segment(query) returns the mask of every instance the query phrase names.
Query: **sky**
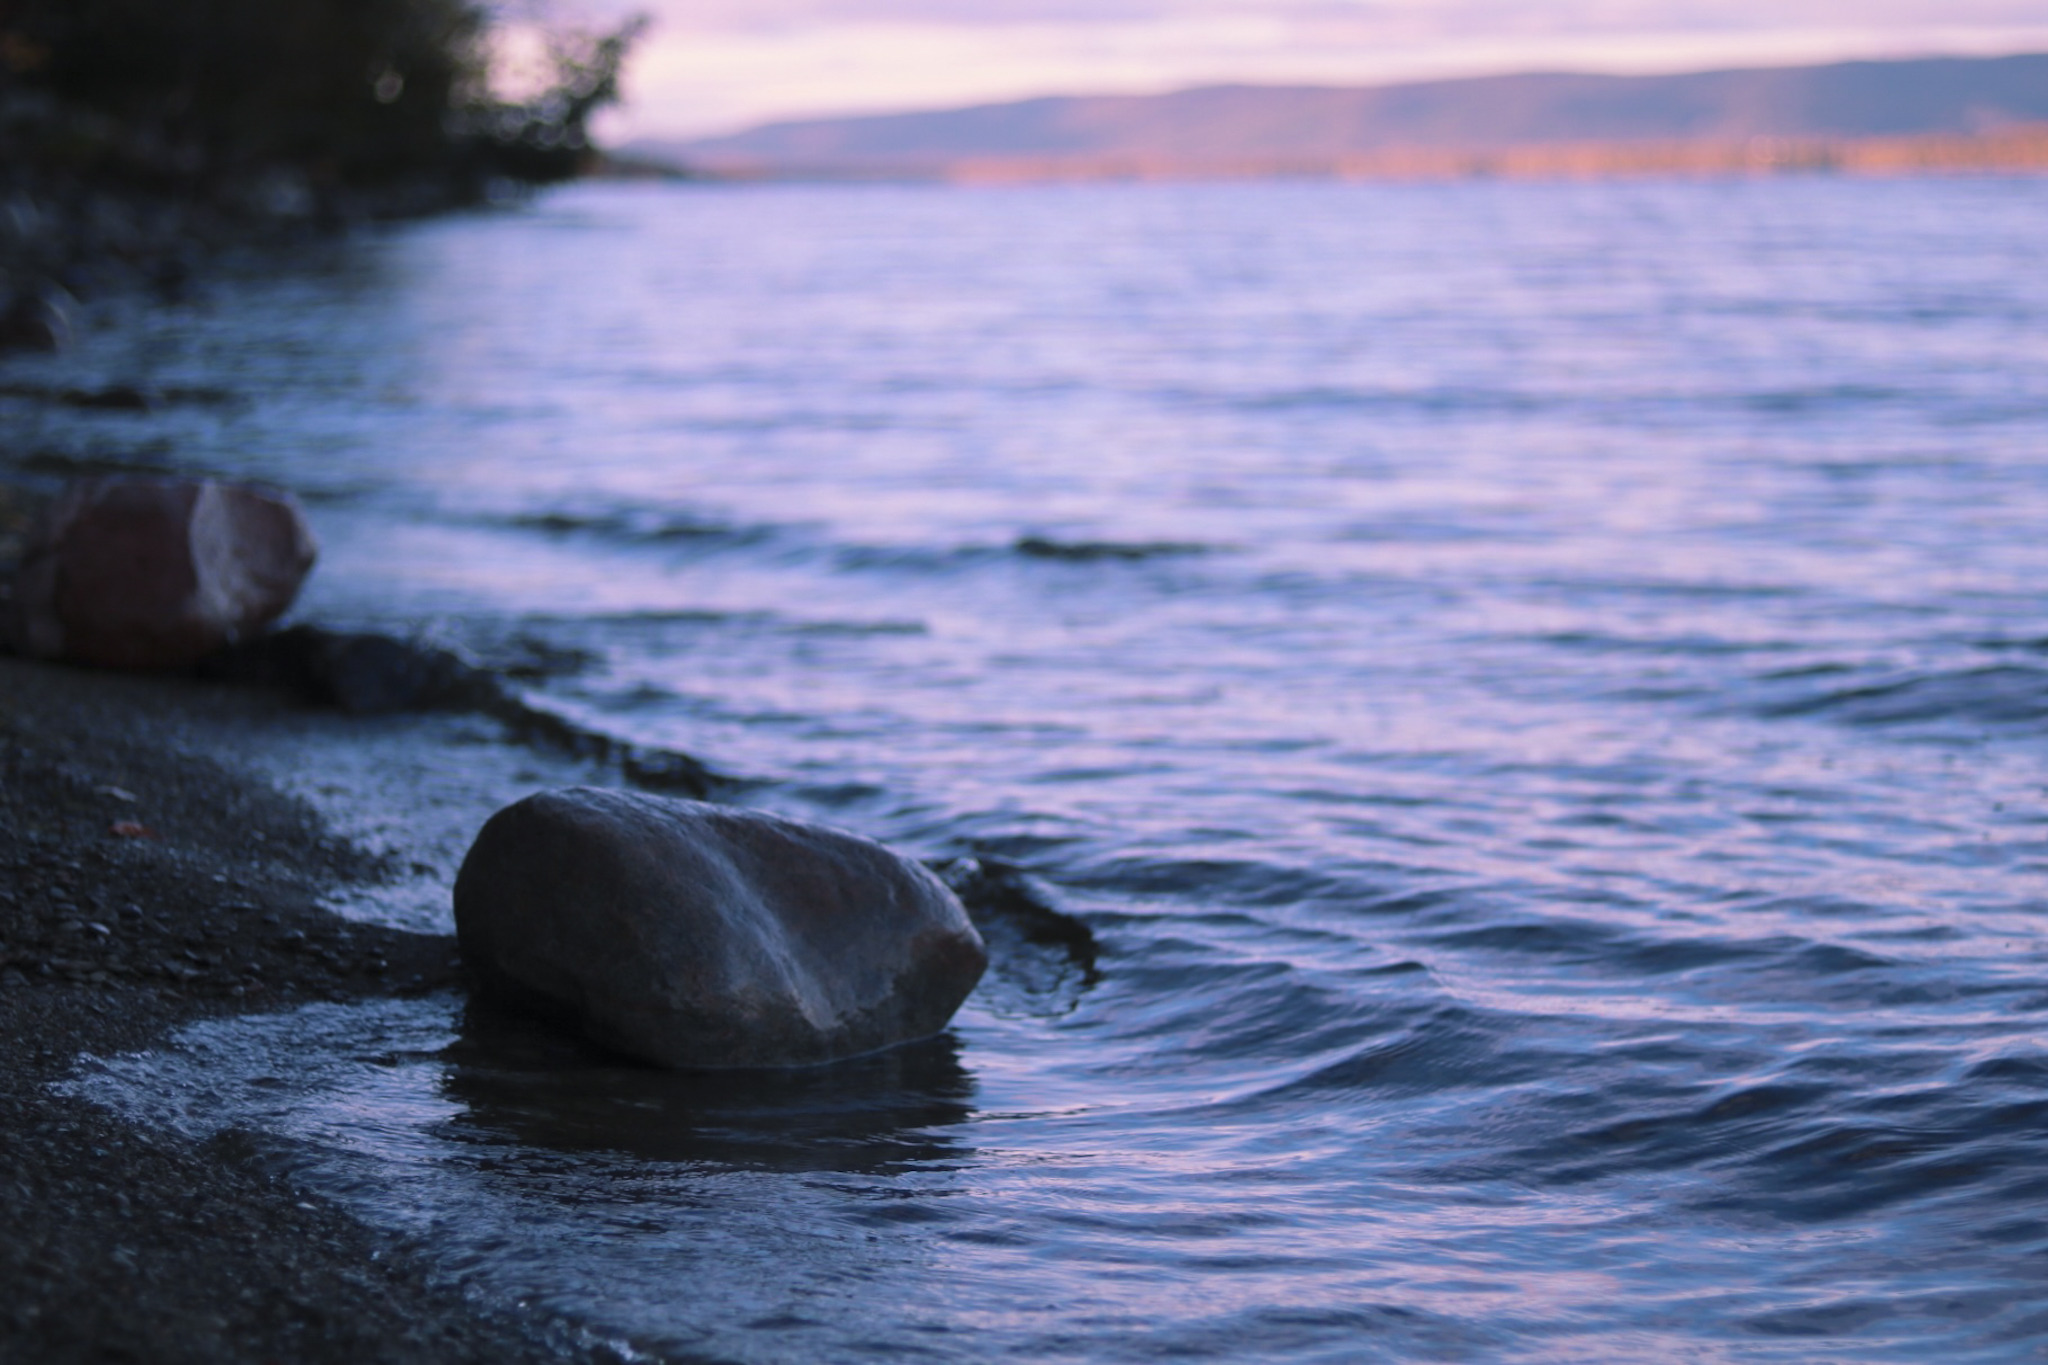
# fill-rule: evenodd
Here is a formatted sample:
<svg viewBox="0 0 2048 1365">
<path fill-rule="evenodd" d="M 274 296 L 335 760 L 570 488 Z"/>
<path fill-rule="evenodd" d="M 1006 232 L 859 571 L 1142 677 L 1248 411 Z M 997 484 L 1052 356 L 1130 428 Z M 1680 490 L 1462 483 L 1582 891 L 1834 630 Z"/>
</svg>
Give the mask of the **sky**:
<svg viewBox="0 0 2048 1365">
<path fill-rule="evenodd" d="M 513 0 L 571 20 L 599 24 L 639 10 L 655 21 L 627 70 L 626 105 L 598 127 L 605 141 L 714 134 L 782 118 L 945 107 L 1050 94 L 1152 92 L 1223 82 L 1353 84 L 1542 69 L 1648 72 L 1890 56 L 2048 51 L 2048 0 L 1419 0 Z"/>
</svg>

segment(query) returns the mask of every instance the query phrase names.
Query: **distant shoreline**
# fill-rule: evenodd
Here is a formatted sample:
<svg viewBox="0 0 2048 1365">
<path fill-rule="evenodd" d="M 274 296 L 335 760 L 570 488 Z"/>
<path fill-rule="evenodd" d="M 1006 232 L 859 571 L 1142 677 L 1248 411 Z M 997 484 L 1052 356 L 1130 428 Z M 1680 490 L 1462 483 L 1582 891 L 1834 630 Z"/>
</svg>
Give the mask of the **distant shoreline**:
<svg viewBox="0 0 2048 1365">
<path fill-rule="evenodd" d="M 1601 178 L 1652 175 L 1716 176 L 1791 173 L 1895 174 L 2048 170 L 2048 52 L 1998 57 L 1927 57 L 1649 75 L 1542 71 L 1370 86 L 1212 85 L 1154 94 L 1059 95 L 959 107 L 785 120 L 719 136 L 677 141 L 644 139 L 617 150 L 624 157 L 737 179 L 915 180 L 982 184 L 1071 180 Z"/>
<path fill-rule="evenodd" d="M 1230 181 L 1297 179 L 1398 182 L 1491 179 L 1524 180 L 1595 180 L 1661 177 L 1705 178 L 1821 174 L 1867 177 L 2048 173 L 2048 122 L 1982 134 L 1851 138 L 1789 137 L 1544 143 L 1493 147 L 1410 147 L 1332 156 L 1180 157 L 1161 155 L 987 156 L 806 166 L 734 161 L 670 166 L 645 156 L 620 155 L 601 163 L 593 178 L 730 183 L 860 183 L 895 182 L 991 185 L 1046 183 Z"/>
</svg>

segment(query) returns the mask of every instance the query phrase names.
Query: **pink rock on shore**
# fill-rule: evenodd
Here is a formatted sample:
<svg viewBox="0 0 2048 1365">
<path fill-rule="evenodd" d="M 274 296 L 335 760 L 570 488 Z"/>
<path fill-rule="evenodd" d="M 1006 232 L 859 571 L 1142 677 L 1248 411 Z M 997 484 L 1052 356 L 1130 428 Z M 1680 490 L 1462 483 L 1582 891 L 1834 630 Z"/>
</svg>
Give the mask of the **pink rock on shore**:
<svg viewBox="0 0 2048 1365">
<path fill-rule="evenodd" d="M 298 503 L 288 494 L 214 481 L 106 477 L 75 482 L 54 504 L 34 537 L 15 584 L 15 646 L 31 655 L 121 669 L 154 670 L 183 668 L 235 639 L 263 628 L 287 610 L 317 556 L 317 545 Z"/>
</svg>

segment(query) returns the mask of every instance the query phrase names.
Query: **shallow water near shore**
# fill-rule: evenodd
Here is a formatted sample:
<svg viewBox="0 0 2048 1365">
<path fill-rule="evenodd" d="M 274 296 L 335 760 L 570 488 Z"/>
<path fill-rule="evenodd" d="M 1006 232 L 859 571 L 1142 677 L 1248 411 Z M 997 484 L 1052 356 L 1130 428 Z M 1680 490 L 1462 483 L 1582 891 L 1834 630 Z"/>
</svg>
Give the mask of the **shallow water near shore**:
<svg viewBox="0 0 2048 1365">
<path fill-rule="evenodd" d="M 135 416 L 0 398 L 41 469 L 174 466 L 278 480 L 306 496 L 326 550 L 301 616 L 458 642 L 585 729 L 696 755 L 738 781 L 731 797 L 859 830 L 919 856 L 1006 859 L 1101 944 L 1092 980 L 1005 955 L 945 1040 L 847 1070 L 747 1088 L 626 1068 L 428 1000 L 195 1024 L 159 1054 L 87 1062 L 76 1086 L 147 1123 L 253 1132 L 297 1178 L 424 1242 L 449 1277 L 668 1359 L 2010 1360 L 2048 1350 L 2039 1286 L 2048 1255 L 2048 609 L 2047 180 L 1780 180 L 1700 184 L 721 189 L 580 186 L 516 212 L 424 224 L 221 282 L 206 308 L 147 315 L 20 372 L 46 383 L 228 392 Z M 608 774 L 516 743 L 478 716 L 366 722 L 320 720 L 248 757 L 412 870 L 346 913 L 445 928 L 445 888 L 473 820 L 524 788 Z"/>
</svg>

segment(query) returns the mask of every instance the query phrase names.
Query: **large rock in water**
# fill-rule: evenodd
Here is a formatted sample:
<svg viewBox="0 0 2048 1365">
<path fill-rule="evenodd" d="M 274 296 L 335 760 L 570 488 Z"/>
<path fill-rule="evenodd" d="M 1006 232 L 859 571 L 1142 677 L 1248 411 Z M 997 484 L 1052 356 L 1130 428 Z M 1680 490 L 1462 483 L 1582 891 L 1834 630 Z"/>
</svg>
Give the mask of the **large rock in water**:
<svg viewBox="0 0 2048 1365">
<path fill-rule="evenodd" d="M 287 494 L 213 481 L 106 477 L 75 482 L 55 502 L 31 542 L 15 584 L 15 642 L 25 653 L 115 668 L 170 669 L 186 667 L 219 647 L 268 624 L 288 608 L 316 557 L 316 544 L 297 502 Z"/>
<path fill-rule="evenodd" d="M 983 943 L 954 893 L 920 865 L 858 836 L 755 812 L 613 790 L 574 788 L 538 793 L 500 811 L 485 824 L 460 869 L 453 896 L 462 954 L 493 994 L 562 1017 L 599 1043 L 664 1066 L 689 1069 L 797 1066 L 832 1061 L 924 1037 L 942 1030 L 987 965 Z"/>
</svg>

